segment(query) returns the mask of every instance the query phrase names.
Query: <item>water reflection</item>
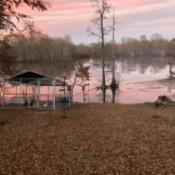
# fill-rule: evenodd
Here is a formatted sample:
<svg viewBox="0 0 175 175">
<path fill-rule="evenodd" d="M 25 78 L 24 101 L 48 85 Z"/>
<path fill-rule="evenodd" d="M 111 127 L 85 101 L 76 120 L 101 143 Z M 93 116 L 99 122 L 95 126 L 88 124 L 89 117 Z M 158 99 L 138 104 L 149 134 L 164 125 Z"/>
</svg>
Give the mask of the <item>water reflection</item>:
<svg viewBox="0 0 175 175">
<path fill-rule="evenodd" d="M 141 58 L 136 58 L 124 59 L 120 58 L 116 60 L 115 65 L 115 76 L 116 80 L 120 82 L 120 87 L 115 89 L 108 88 L 106 91 L 106 99 L 108 103 L 140 103 L 148 101 L 152 101 L 156 100 L 159 95 L 167 95 L 173 97 L 174 92 L 175 88 L 175 79 L 167 79 L 166 75 L 169 73 L 167 64 L 173 60 L 170 58 L 161 58 L 143 57 Z M 70 61 L 56 62 L 51 62 L 30 62 L 13 63 L 12 67 L 15 73 L 24 70 L 30 70 L 38 72 L 55 77 L 62 78 L 63 69 L 66 65 L 66 73 L 69 75 L 73 74 L 75 67 L 75 63 Z M 86 98 L 86 102 L 102 102 L 102 94 L 101 90 L 96 88 L 101 86 L 101 59 L 89 59 L 87 60 L 83 60 L 83 63 L 86 64 L 91 65 L 90 70 L 90 83 L 87 94 L 89 94 Z M 107 86 L 111 86 L 110 85 L 112 78 L 112 73 L 113 63 L 111 59 L 106 59 L 106 80 Z M 82 103 L 82 93 L 80 87 L 75 86 L 75 91 L 74 100 Z M 141 83 L 135 83 L 139 81 Z M 2 70 L 2 64 L 1 67 Z"/>
<path fill-rule="evenodd" d="M 13 68 L 15 71 L 16 72 L 24 71 L 25 70 L 29 70 L 37 72 L 54 77 L 62 77 L 62 75 L 64 71 L 64 67 L 66 68 L 66 72 L 67 74 L 71 74 L 74 68 L 74 66 L 73 62 L 68 61 L 58 62 L 51 62 L 47 61 L 49 62 L 23 62 L 15 63 L 13 64 Z"/>
<path fill-rule="evenodd" d="M 111 92 L 112 96 L 111 95 L 112 99 L 111 102 L 113 103 L 117 103 L 118 101 L 119 92 L 119 88 L 111 88 Z"/>
</svg>

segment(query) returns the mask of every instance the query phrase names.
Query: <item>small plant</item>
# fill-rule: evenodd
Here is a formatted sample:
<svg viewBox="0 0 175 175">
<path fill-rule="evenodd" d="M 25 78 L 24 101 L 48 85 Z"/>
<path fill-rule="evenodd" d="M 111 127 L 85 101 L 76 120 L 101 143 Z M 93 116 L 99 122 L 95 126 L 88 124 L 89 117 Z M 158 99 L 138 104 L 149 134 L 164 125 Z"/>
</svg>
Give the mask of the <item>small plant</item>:
<svg viewBox="0 0 175 175">
<path fill-rule="evenodd" d="M 88 81 L 90 80 L 90 76 L 89 71 L 90 66 L 85 66 L 79 61 L 77 64 L 77 69 L 76 76 L 78 80 L 77 83 L 77 85 L 81 87 L 83 95 L 83 101 L 85 104 L 85 100 L 86 92 L 85 94 L 86 90 L 86 87 L 90 85 L 89 84 Z"/>
</svg>

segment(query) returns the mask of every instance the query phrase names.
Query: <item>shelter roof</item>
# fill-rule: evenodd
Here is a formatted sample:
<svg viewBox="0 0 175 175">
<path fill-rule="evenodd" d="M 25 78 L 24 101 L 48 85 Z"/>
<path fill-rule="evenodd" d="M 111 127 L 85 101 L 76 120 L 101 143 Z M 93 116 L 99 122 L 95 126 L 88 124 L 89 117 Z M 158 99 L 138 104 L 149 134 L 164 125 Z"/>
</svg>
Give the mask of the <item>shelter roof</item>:
<svg viewBox="0 0 175 175">
<path fill-rule="evenodd" d="M 62 86 L 66 83 L 65 82 L 56 78 L 46 75 L 32 71 L 28 70 L 30 71 L 25 71 L 21 73 L 15 75 L 7 79 L 8 82 L 12 84 L 15 82 L 21 83 L 24 84 L 38 84 L 38 79 L 39 81 L 41 86 L 53 86 L 53 80 L 55 80 L 55 85 L 58 86 Z"/>
</svg>

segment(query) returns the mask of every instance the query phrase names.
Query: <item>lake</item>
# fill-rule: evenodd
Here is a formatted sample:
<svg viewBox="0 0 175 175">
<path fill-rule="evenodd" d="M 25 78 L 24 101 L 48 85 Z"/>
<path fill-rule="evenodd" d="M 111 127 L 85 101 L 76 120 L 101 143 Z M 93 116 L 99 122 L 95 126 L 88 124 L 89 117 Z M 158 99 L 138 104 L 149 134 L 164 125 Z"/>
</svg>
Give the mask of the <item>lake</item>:
<svg viewBox="0 0 175 175">
<path fill-rule="evenodd" d="M 168 79 L 169 73 L 169 68 L 168 64 L 152 66 L 149 65 L 141 68 L 138 64 L 133 65 L 122 62 L 117 62 L 116 60 L 115 64 L 116 70 L 115 76 L 118 81 L 120 85 L 118 90 L 113 95 L 111 89 L 107 89 L 106 94 L 106 102 L 111 103 L 114 95 L 115 95 L 115 103 L 121 103 L 130 104 L 135 103 L 154 102 L 158 96 L 163 95 L 168 95 L 171 99 L 175 100 L 174 90 L 175 88 L 175 80 L 171 79 L 172 80 Z M 90 103 L 97 102 L 102 102 L 102 94 L 100 89 L 98 90 L 94 88 L 101 86 L 101 67 L 97 64 L 93 64 L 93 61 L 91 61 L 90 75 L 91 75 L 90 87 L 89 96 L 89 98 L 87 94 L 87 101 L 92 102 Z M 107 66 L 106 73 L 106 84 L 110 86 L 111 80 L 111 68 Z M 82 95 L 78 86 L 75 91 L 76 92 L 74 97 L 75 101 L 82 102 Z"/>
<path fill-rule="evenodd" d="M 106 60 L 106 69 L 105 67 L 106 75 L 106 84 L 110 85 L 111 81 L 112 73 L 111 74 L 112 65 L 115 64 L 115 75 L 116 79 L 119 83 L 119 90 L 118 88 L 114 94 L 109 87 L 106 91 L 106 102 L 110 104 L 113 100 L 116 103 L 121 103 L 130 104 L 135 103 L 154 102 L 158 96 L 163 95 L 167 95 L 173 100 L 175 100 L 175 79 L 168 79 L 169 69 L 168 63 L 173 60 L 169 58 L 128 58 L 126 59 L 119 59 L 114 63 L 110 60 Z M 53 63 L 52 62 L 42 63 L 15 63 L 12 68 L 17 71 L 24 70 L 31 70 L 57 77 L 61 79 L 63 71 L 63 67 L 66 66 L 66 73 L 71 77 L 74 73 L 75 68 L 74 63 L 67 61 Z M 83 64 L 90 66 L 90 77 L 89 86 L 86 87 L 86 103 L 102 103 L 102 92 L 100 88 L 101 84 L 101 60 L 95 59 L 90 59 L 88 60 L 82 60 Z M 75 85 L 74 92 L 74 102 L 83 102 L 83 98 L 81 88 Z"/>
</svg>

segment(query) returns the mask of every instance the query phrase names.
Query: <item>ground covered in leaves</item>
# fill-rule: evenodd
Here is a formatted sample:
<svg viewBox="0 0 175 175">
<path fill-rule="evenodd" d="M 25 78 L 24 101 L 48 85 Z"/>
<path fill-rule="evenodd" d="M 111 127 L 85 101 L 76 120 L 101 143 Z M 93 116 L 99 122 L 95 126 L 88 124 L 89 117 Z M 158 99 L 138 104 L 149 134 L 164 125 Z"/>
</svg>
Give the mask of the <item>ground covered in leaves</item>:
<svg viewBox="0 0 175 175">
<path fill-rule="evenodd" d="M 175 107 L 173 106 L 156 108 L 150 105 L 143 104 L 141 105 L 129 105 L 109 104 L 105 105 L 99 104 L 84 105 L 78 104 L 70 108 L 70 111 L 66 111 L 67 118 L 63 119 L 63 111 L 59 110 L 55 111 L 50 111 L 39 109 L 29 109 L 8 108 L 0 109 L 0 174 L 3 175 L 175 175 Z"/>
</svg>

